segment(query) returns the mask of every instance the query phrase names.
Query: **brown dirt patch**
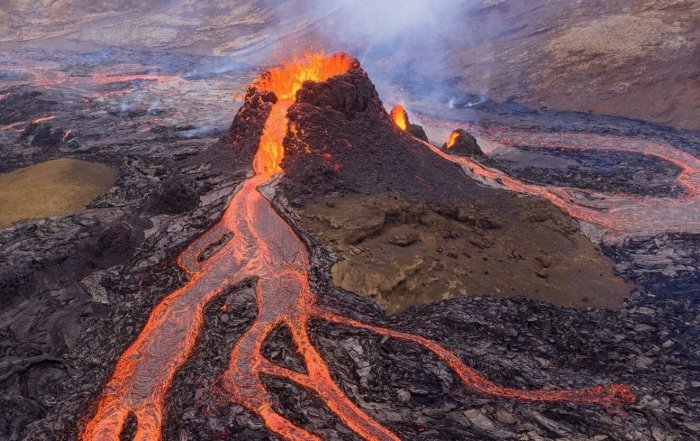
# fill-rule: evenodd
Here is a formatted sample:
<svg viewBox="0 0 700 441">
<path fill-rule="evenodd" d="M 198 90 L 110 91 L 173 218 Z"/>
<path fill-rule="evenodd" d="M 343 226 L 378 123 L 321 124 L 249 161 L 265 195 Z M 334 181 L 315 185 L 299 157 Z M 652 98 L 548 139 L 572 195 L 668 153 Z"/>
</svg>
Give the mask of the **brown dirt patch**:
<svg viewBox="0 0 700 441">
<path fill-rule="evenodd" d="M 456 205 L 429 205 L 423 202 L 382 195 L 329 195 L 307 204 L 298 210 L 303 228 L 341 259 L 332 268 L 333 282 L 341 288 L 372 297 L 389 313 L 397 313 L 413 305 L 431 303 L 460 296 L 485 295 L 496 297 L 523 296 L 567 307 L 615 307 L 628 295 L 632 287 L 614 274 L 612 261 L 602 255 L 598 247 L 582 236 L 569 218 L 548 203 L 530 198 L 522 198 L 515 210 L 505 213 L 486 202 L 466 202 Z"/>
<path fill-rule="evenodd" d="M 91 201 L 113 186 L 117 176 L 116 171 L 106 165 L 65 158 L 62 158 L 41 163 L 14 171 L 0 176 L 0 228 L 5 228 L 20 220 L 33 219 L 70 213 L 81 210 Z"/>
</svg>

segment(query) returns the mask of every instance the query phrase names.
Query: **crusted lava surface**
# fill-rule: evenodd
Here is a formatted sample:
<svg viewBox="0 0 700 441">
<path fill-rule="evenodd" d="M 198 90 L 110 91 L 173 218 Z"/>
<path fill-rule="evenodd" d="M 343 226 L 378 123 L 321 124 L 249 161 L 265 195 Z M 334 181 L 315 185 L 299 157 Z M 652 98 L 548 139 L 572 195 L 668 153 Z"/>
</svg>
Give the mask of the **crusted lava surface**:
<svg viewBox="0 0 700 441">
<path fill-rule="evenodd" d="M 629 384 L 638 399 L 621 414 L 579 404 L 526 403 L 476 394 L 464 386 L 442 361 L 419 345 L 320 320 L 312 320 L 308 333 L 344 393 L 366 413 L 405 440 L 598 439 L 692 439 L 698 436 L 697 384 L 690 366 L 697 365 L 699 304 L 697 294 L 700 238 L 685 233 L 632 238 L 603 248 L 621 275 L 637 284 L 634 294 L 617 309 L 571 309 L 523 298 L 465 297 L 414 307 L 390 317 L 369 298 L 335 287 L 329 275 L 338 258 L 301 228 L 304 205 L 345 194 L 386 194 L 441 204 L 486 200 L 505 216 L 522 207 L 521 196 L 480 186 L 457 166 L 442 159 L 392 124 L 367 76 L 359 68 L 322 83 L 307 83 L 289 111 L 290 130 L 285 139 L 284 175 L 272 202 L 277 212 L 284 217 L 309 248 L 310 284 L 321 307 L 364 322 L 421 335 L 444 345 L 481 374 L 502 385 L 531 389 L 564 387 L 577 388 L 614 383 Z M 173 139 L 169 131 L 146 140 L 69 151 L 70 156 L 109 164 L 120 172 L 114 188 L 79 213 L 36 221 L 25 221 L 0 232 L 0 303 L 0 382 L 5 393 L 0 400 L 0 439 L 54 440 L 76 438 L 79 426 L 120 355 L 139 332 L 156 302 L 187 279 L 173 261 L 180 251 L 217 221 L 234 191 L 251 169 L 251 160 L 274 98 L 251 89 L 230 130 L 220 139 Z M 257 315 L 251 280 L 222 293 L 205 308 L 203 330 L 188 361 L 176 375 L 166 401 L 164 440 L 277 439 L 252 412 L 221 397 L 214 379 L 227 368 L 229 352 Z M 272 377 L 263 379 L 277 410 L 291 422 L 328 439 L 357 439 L 313 394 L 287 381 Z M 292 370 L 303 369 L 286 330 L 278 329 L 263 345 L 262 356 Z M 16 146 L 2 145 L 9 164 L 23 164 L 55 158 L 58 150 L 31 150 L 31 155 Z M 77 121 L 84 136 L 98 136 L 105 127 Z M 133 421 L 121 433 L 124 440 L 133 434 Z M 113 122 L 127 116 L 111 115 Z"/>
<path fill-rule="evenodd" d="M 361 193 L 392 193 L 438 201 L 491 198 L 494 204 L 512 205 L 516 196 L 498 192 L 476 185 L 470 180 L 464 179 L 464 174 L 459 167 L 436 156 L 412 136 L 396 127 L 383 107 L 376 90 L 364 71 L 356 69 L 318 84 L 308 84 L 298 93 L 297 102 L 289 110 L 291 132 L 285 141 L 286 156 L 283 165 L 286 174 L 281 187 L 292 204 L 321 195 L 336 192 Z"/>
<path fill-rule="evenodd" d="M 542 185 L 556 185 L 611 193 L 620 192 L 632 195 L 670 197 L 682 196 L 686 191 L 677 179 L 681 168 L 657 158 L 621 152 L 596 152 L 583 150 L 563 152 L 555 149 L 542 149 L 529 146 L 518 146 L 517 148 L 496 155 L 492 158 L 482 158 L 480 162 L 505 171 L 509 175 L 516 177 L 526 182 Z"/>
<path fill-rule="evenodd" d="M 392 113 L 402 114 L 402 123 L 408 130 L 401 130 L 387 113 L 365 71 L 355 69 L 321 83 L 308 84 L 298 92 L 297 102 L 289 110 L 290 131 L 285 141 L 284 175 L 281 185 L 282 193 L 301 216 L 303 225 L 325 246 L 338 254 L 342 261 L 333 268 L 334 281 L 340 286 L 375 298 L 387 311 L 396 312 L 414 304 L 427 303 L 458 296 L 486 294 L 498 297 L 525 295 L 563 305 L 581 307 L 618 305 L 631 289 L 613 274 L 613 263 L 593 248 L 591 243 L 579 233 L 572 221 L 553 205 L 512 192 L 486 187 L 467 177 L 461 168 L 436 154 L 410 132 L 411 125 L 400 105 Z M 453 149 L 462 152 L 461 137 Z"/>
</svg>

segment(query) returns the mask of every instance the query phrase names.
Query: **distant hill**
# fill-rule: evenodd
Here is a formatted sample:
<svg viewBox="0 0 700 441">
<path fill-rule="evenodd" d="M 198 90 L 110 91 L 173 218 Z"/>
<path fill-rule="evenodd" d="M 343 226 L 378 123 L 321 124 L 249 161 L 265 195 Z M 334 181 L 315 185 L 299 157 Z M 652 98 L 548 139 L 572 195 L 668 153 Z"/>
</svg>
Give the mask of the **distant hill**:
<svg viewBox="0 0 700 441">
<path fill-rule="evenodd" d="M 231 56 L 261 65 L 285 57 L 291 50 L 323 46 L 330 51 L 343 49 L 358 55 L 379 84 L 379 74 L 399 70 L 500 101 L 509 100 L 532 107 L 594 112 L 642 119 L 688 129 L 700 130 L 700 2 L 689 0 L 550 1 L 475 0 L 468 2 L 450 0 L 433 5 L 420 1 L 406 3 L 390 0 L 380 6 L 368 1 L 315 2 L 298 0 L 253 0 L 222 4 L 190 0 L 109 2 L 81 0 L 5 0 L 0 11 L 0 48 L 41 47 L 92 50 L 108 45 Z"/>
</svg>

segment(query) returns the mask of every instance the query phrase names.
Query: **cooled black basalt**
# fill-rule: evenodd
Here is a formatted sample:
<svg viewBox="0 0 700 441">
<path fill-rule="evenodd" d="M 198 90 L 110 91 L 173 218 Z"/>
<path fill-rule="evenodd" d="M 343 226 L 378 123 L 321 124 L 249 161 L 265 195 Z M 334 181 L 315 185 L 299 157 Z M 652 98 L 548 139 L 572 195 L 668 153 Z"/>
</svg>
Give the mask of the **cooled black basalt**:
<svg viewBox="0 0 700 441">
<path fill-rule="evenodd" d="M 444 344 L 480 373 L 511 387 L 580 387 L 617 382 L 629 383 L 638 399 L 623 415 L 610 414 L 597 407 L 524 403 L 475 395 L 463 388 L 446 366 L 420 348 L 361 331 L 315 321 L 308 331 L 330 367 L 334 378 L 354 402 L 405 440 L 616 439 L 700 439 L 697 378 L 700 304 L 697 299 L 699 240 L 695 235 L 664 235 L 629 239 L 603 250 L 615 259 L 619 273 L 638 284 L 639 290 L 618 310 L 572 310 L 524 299 L 461 298 L 415 308 L 389 318 L 370 299 L 334 288 L 328 276 L 334 258 L 300 229 L 287 202 L 302 203 L 327 192 L 396 192 L 431 201 L 453 198 L 497 200 L 507 208 L 516 195 L 486 189 L 467 179 L 460 168 L 440 159 L 390 121 L 368 79 L 356 70 L 324 84 L 307 85 L 290 111 L 290 122 L 304 129 L 286 137 L 285 173 L 273 202 L 308 245 L 312 265 L 310 279 L 322 307 L 366 321 L 425 336 Z M 115 187 L 80 213 L 19 223 L 0 232 L 0 440 L 75 440 L 79 423 L 114 366 L 114 360 L 135 337 L 158 300 L 182 284 L 186 277 L 173 263 L 180 250 L 217 220 L 236 186 L 244 179 L 274 96 L 251 89 L 230 129 L 221 139 L 174 139 L 166 132 L 147 140 L 88 148 L 77 141 L 71 157 L 102 162 L 120 170 Z M 206 309 L 206 327 L 190 360 L 178 374 L 168 397 L 164 440 L 276 440 L 253 415 L 218 392 L 215 379 L 226 366 L 230 349 L 257 313 L 252 284 L 243 284 L 215 299 Z M 667 138 L 696 150 L 700 140 L 695 134 L 630 120 L 582 114 L 516 113 L 503 104 L 490 117 L 532 127 L 600 131 Z M 73 130 L 96 139 L 129 116 L 108 114 L 112 127 L 82 117 L 81 107 L 24 86 L 0 102 L 0 124 L 41 117 L 57 111 L 73 116 Z M 279 380 L 265 379 L 278 407 L 296 421 L 330 439 L 356 439 L 312 395 Z M 8 143 L 0 145 L 2 173 L 69 153 Z M 294 350 L 281 333 L 267 343 L 265 355 L 287 366 L 295 366 Z M 171 71 L 187 72 L 191 65 L 169 62 Z M 125 64 L 136 55 L 108 52 Z M 182 196 L 186 203 L 167 205 Z M 154 54 L 140 54 L 151 63 Z M 78 54 L 63 55 L 81 62 Z"/>
</svg>

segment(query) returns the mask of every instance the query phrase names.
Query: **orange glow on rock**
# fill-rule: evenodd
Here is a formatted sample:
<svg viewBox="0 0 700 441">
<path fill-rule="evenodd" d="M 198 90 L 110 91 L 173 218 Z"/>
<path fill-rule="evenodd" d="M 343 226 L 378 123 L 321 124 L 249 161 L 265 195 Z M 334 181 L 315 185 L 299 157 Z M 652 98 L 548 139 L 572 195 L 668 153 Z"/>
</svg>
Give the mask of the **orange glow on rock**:
<svg viewBox="0 0 700 441">
<path fill-rule="evenodd" d="M 486 166 L 471 158 L 448 154 L 432 144 L 416 139 L 448 161 L 461 165 L 466 172 L 475 179 L 513 191 L 545 198 L 562 209 L 572 217 L 607 230 L 603 240 L 615 241 L 631 234 L 644 235 L 672 232 L 700 233 L 700 174 L 700 159 L 691 154 L 669 144 L 631 137 L 593 134 L 535 132 L 498 126 L 485 125 L 478 128 L 482 133 L 505 146 L 530 145 L 546 148 L 573 150 L 612 151 L 625 152 L 655 157 L 673 164 L 682 170 L 676 180 L 686 189 L 686 194 L 675 198 L 621 194 L 609 194 L 586 190 L 593 198 L 577 199 L 578 190 L 559 186 L 542 186 L 521 181 L 497 169 Z M 442 122 L 423 115 L 419 118 L 436 127 L 454 127 L 459 122 Z M 477 126 L 460 124 L 467 129 L 476 132 Z"/>
<path fill-rule="evenodd" d="M 402 130 L 406 130 L 408 126 L 408 118 L 406 110 L 402 104 L 396 104 L 392 109 L 390 113 L 390 117 L 397 127 L 398 127 Z"/>
<path fill-rule="evenodd" d="M 72 129 L 68 129 L 64 134 L 64 135 L 61 140 L 61 142 L 65 142 L 69 139 L 73 132 Z"/>
<path fill-rule="evenodd" d="M 12 123 L 4 126 L 0 126 L 0 132 L 2 132 L 12 130 L 19 130 L 19 131 L 23 130 L 23 127 L 21 127 L 27 123 L 27 121 L 17 121 L 19 122 Z"/>
<path fill-rule="evenodd" d="M 452 148 L 459 137 L 459 132 L 455 130 L 451 133 L 449 138 L 446 144 L 447 148 Z"/>
<path fill-rule="evenodd" d="M 85 423 L 80 437 L 82 441 L 117 441 L 129 414 L 136 417 L 136 441 L 156 441 L 161 439 L 165 399 L 176 373 L 190 356 L 203 325 L 205 305 L 226 289 L 253 277 L 257 278 L 256 293 L 258 316 L 249 329 L 237 341 L 230 355 L 228 368 L 218 382 L 234 401 L 260 417 L 269 430 L 286 441 L 321 440 L 318 436 L 291 422 L 275 411 L 275 400 L 260 380 L 263 374 L 284 378 L 311 391 L 349 428 L 363 439 L 374 441 L 398 441 L 398 437 L 358 407 L 333 380 L 327 365 L 312 343 L 308 333 L 308 320 L 315 318 L 363 329 L 389 337 L 413 342 L 434 353 L 446 363 L 468 387 L 476 392 L 498 397 L 535 401 L 556 402 L 561 401 L 596 404 L 612 410 L 635 400 L 627 386 L 617 385 L 578 390 L 526 391 L 499 386 L 481 377 L 445 348 L 425 338 L 360 322 L 319 308 L 308 280 L 310 264 L 306 246 L 257 188 L 270 183 L 274 174 L 281 171 L 280 162 L 283 157 L 282 141 L 287 134 L 288 123 L 286 113 L 303 81 L 325 79 L 350 69 L 353 59 L 343 54 L 327 57 L 311 55 L 263 75 L 253 86 L 280 93 L 266 123 L 254 160 L 255 176 L 245 181 L 231 200 L 218 223 L 191 243 L 177 258 L 177 263 L 189 277 L 187 283 L 164 297 L 150 314 L 141 332 L 118 359 L 113 373 L 98 396 L 93 416 Z M 272 363 L 261 355 L 262 345 L 270 333 L 280 324 L 288 325 L 298 352 L 306 364 L 306 373 L 300 373 Z M 199 259 L 203 252 L 226 236 L 232 238 L 204 260 Z"/>
<path fill-rule="evenodd" d="M 281 67 L 271 69 L 254 82 L 253 86 L 260 90 L 273 91 L 278 100 L 271 112 L 265 125 L 258 152 L 255 157 L 253 167 L 256 174 L 278 173 L 282 172 L 281 163 L 284 156 L 284 150 L 282 143 L 288 129 L 288 124 L 286 115 L 289 108 L 294 102 L 297 92 L 306 81 L 322 82 L 333 76 L 348 72 L 354 59 L 345 54 L 339 53 L 326 57 L 317 52 L 316 54 L 308 54 L 299 59 L 284 63 Z"/>
<path fill-rule="evenodd" d="M 49 121 L 54 119 L 57 117 L 54 115 L 50 115 L 52 116 L 47 116 L 34 119 L 32 122 L 32 124 L 40 124 L 40 123 Z"/>
</svg>

